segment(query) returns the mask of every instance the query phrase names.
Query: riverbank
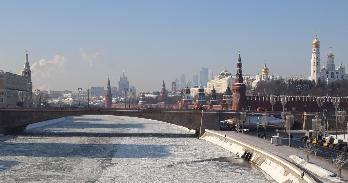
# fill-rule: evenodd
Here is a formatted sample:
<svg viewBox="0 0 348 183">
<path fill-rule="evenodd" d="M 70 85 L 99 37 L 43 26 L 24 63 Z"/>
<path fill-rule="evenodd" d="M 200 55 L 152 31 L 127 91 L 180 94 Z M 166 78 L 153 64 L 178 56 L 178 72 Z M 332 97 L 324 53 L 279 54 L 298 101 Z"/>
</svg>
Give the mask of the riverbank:
<svg viewBox="0 0 348 183">
<path fill-rule="evenodd" d="M 284 182 L 288 181 L 297 182 L 333 182 L 331 180 L 316 176 L 311 175 L 311 173 L 295 165 L 289 158 L 290 155 L 295 155 L 299 157 L 306 157 L 306 153 L 300 150 L 286 146 L 275 146 L 268 141 L 252 136 L 234 132 L 214 131 L 207 130 L 205 134 L 201 138 L 220 146 L 243 158 L 247 157 L 251 162 L 257 166 L 271 177 L 278 182 Z M 335 173 L 335 166 L 317 157 L 311 156 L 310 162 L 325 168 Z M 346 170 L 342 170 L 343 179 L 346 180 Z"/>
</svg>

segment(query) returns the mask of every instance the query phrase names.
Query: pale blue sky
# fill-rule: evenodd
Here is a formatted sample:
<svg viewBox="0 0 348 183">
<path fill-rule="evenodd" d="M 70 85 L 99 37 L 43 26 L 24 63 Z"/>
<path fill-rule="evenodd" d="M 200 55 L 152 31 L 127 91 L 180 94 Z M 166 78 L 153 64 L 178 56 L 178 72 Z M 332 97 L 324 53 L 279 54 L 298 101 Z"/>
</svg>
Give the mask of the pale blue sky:
<svg viewBox="0 0 348 183">
<path fill-rule="evenodd" d="M 275 0 L 234 1 L 180 0 L 173 1 L 165 0 L 131 0 L 127 1 L 105 0 L 73 0 L 48 1 L 44 0 L 6 0 L 0 2 L 0 69 L 17 73 L 22 69 L 24 62 L 24 50 L 28 49 L 30 53 L 30 63 L 34 65 L 33 73 L 34 87 L 54 89 L 77 89 L 77 87 L 102 86 L 106 84 L 106 78 L 109 73 L 113 86 L 117 83 L 123 69 L 132 84 L 141 89 L 160 89 L 163 78 L 168 83 L 184 73 L 191 80 L 194 73 L 198 73 L 201 67 L 208 67 L 216 73 L 226 68 L 234 74 L 234 64 L 236 60 L 236 50 L 241 50 L 245 74 L 256 74 L 264 63 L 268 64 L 272 73 L 285 76 L 308 76 L 310 72 L 311 40 L 316 32 L 321 40 L 322 65 L 326 60 L 325 55 L 331 46 L 336 56 L 336 63 L 348 64 L 347 36 L 348 30 L 348 1 L 300 0 L 283 1 Z"/>
</svg>

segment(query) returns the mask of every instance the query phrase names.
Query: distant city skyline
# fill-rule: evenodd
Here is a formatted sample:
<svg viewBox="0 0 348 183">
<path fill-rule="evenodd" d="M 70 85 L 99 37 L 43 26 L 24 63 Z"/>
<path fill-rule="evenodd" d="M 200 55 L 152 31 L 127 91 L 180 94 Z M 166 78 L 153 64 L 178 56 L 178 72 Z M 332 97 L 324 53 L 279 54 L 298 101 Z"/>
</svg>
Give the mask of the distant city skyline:
<svg viewBox="0 0 348 183">
<path fill-rule="evenodd" d="M 109 74 L 112 86 L 116 86 L 124 69 L 129 82 L 140 91 L 160 90 L 163 79 L 168 85 L 184 73 L 188 82 L 204 66 L 215 74 L 227 68 L 234 76 L 237 51 L 241 51 L 244 74 L 257 74 L 266 62 L 273 75 L 290 76 L 301 76 L 306 79 L 310 74 L 311 44 L 313 38 L 316 33 L 321 41 L 321 61 L 326 62 L 326 54 L 332 49 L 337 64 L 348 65 L 347 42 L 348 19 L 347 1 L 278 1 L 274 0 L 266 1 L 174 1 L 170 2 L 156 1 L 141 1 L 137 2 L 123 1 L 69 1 L 65 0 L 48 2 L 36 0 L 28 1 L 3 1 L 0 7 L 0 21 L 2 25 L 0 32 L 0 70 L 16 73 L 22 72 L 25 59 L 25 50 L 29 50 L 29 60 L 32 70 L 33 88 L 57 90 L 84 88 L 85 89 L 95 86 L 106 87 L 107 78 Z"/>
</svg>

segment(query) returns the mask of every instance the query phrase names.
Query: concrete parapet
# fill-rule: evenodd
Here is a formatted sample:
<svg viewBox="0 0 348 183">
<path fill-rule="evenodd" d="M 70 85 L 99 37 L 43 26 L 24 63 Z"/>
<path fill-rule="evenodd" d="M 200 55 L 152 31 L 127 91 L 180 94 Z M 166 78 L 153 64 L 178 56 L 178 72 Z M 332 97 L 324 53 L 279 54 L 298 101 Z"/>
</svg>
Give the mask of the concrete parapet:
<svg viewBox="0 0 348 183">
<path fill-rule="evenodd" d="M 225 136 L 221 134 L 206 130 L 204 134 L 201 138 L 205 140 L 209 141 L 222 147 L 230 151 L 238 156 L 248 160 L 254 164 L 262 170 L 276 181 L 282 183 L 287 182 L 300 183 L 304 182 L 313 183 L 317 181 L 310 175 L 306 173 L 291 163 L 279 157 L 266 152 L 259 149 L 253 146 L 231 138 Z"/>
</svg>

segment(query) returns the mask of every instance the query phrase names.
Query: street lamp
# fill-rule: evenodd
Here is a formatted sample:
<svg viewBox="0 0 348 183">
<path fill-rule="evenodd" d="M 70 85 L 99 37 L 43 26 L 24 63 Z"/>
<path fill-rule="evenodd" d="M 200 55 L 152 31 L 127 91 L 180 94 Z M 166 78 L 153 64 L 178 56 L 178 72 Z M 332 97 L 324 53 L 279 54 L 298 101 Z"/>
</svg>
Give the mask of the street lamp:
<svg viewBox="0 0 348 183">
<path fill-rule="evenodd" d="M 287 102 L 287 99 L 285 95 L 281 95 L 280 98 L 281 103 L 283 107 L 283 113 L 285 110 L 285 106 Z"/>
<path fill-rule="evenodd" d="M 244 111 L 240 113 L 240 115 L 242 126 L 242 133 L 244 133 L 244 123 L 246 119 L 246 111 L 245 113 Z"/>
<path fill-rule="evenodd" d="M 285 116 L 286 120 L 286 124 L 287 124 L 289 128 L 289 133 L 288 131 L 289 135 L 289 146 L 291 146 L 291 126 L 294 122 L 294 115 L 290 114 L 289 114 Z"/>
<path fill-rule="evenodd" d="M 276 101 L 276 99 L 275 95 L 271 94 L 270 97 L 270 103 L 272 107 L 272 113 L 274 110 L 274 105 Z"/>
<path fill-rule="evenodd" d="M 312 129 L 313 129 L 315 133 L 316 141 L 318 141 L 319 133 L 318 134 L 319 128 L 318 124 L 322 124 L 321 123 L 322 120 L 320 118 L 318 113 L 316 114 L 314 119 L 312 119 Z"/>
<path fill-rule="evenodd" d="M 316 101 L 320 112 L 321 107 L 322 107 L 324 102 L 324 98 L 322 97 L 318 97 L 317 96 Z"/>
<path fill-rule="evenodd" d="M 263 113 L 262 116 L 262 123 L 264 131 L 264 139 L 266 139 L 266 127 L 268 123 L 266 122 L 268 121 L 267 118 L 267 113 Z"/>
<path fill-rule="evenodd" d="M 337 125 L 338 121 L 338 110 L 340 102 L 340 97 L 334 97 L 333 99 L 332 97 L 332 102 L 335 109 L 336 123 L 336 128 L 335 126 L 336 130 L 335 128 L 336 134 L 336 140 L 338 135 L 337 134 L 338 132 L 337 133 L 338 128 L 337 130 L 338 123 Z"/>
<path fill-rule="evenodd" d="M 80 99 L 81 101 L 80 97 L 82 89 L 83 88 L 78 88 L 78 103 L 79 101 L 78 105 L 80 108 L 80 101 L 81 103 Z"/>
<path fill-rule="evenodd" d="M 323 109 L 323 120 L 325 133 L 324 136 L 326 137 L 328 134 L 328 124 L 327 115 L 326 117 L 327 110 L 325 109 Z"/>
<path fill-rule="evenodd" d="M 346 111 L 337 111 L 338 113 L 338 122 L 340 123 L 344 123 L 346 114 Z M 337 137 L 337 132 L 336 134 L 336 139 Z M 345 135 L 344 136 L 345 138 Z"/>
</svg>

